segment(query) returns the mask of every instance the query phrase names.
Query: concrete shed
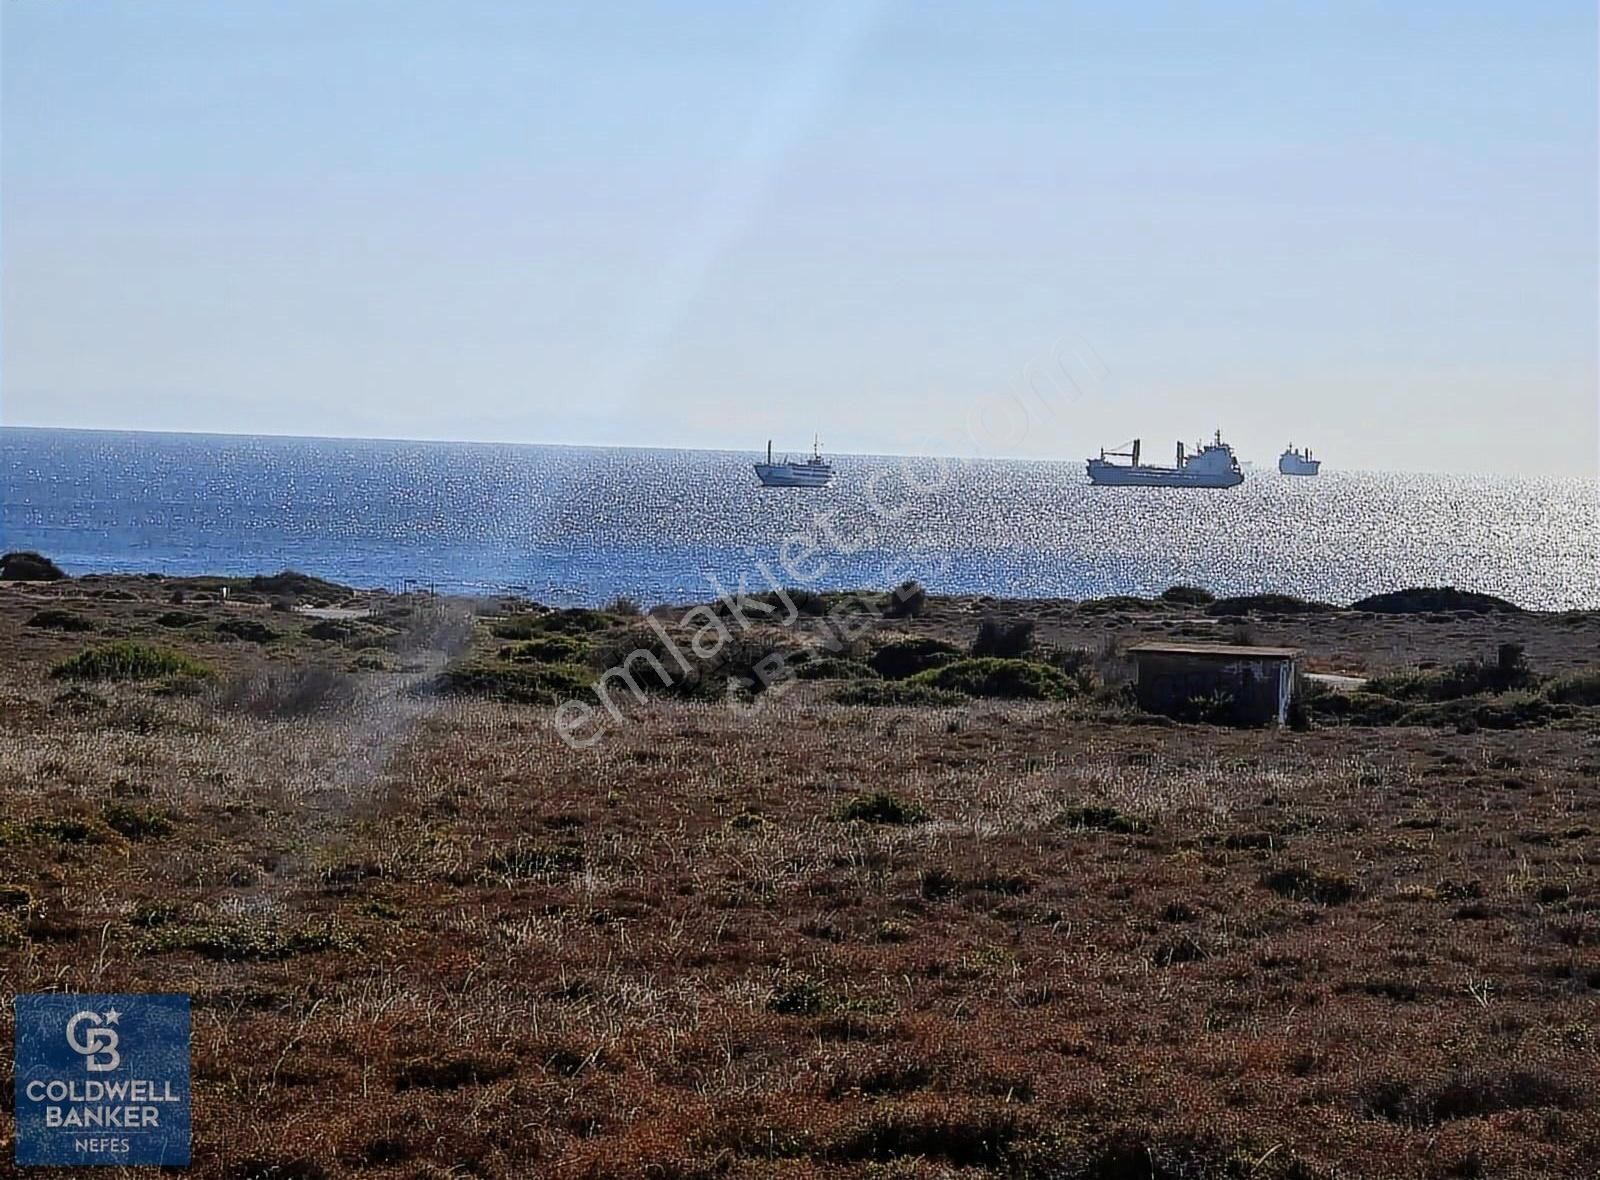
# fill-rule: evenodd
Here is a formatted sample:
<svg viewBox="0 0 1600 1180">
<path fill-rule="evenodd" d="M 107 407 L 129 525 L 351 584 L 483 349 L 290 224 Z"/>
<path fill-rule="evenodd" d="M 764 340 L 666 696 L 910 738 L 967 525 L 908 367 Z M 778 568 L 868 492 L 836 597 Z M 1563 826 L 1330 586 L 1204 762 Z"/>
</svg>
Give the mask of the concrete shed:
<svg viewBox="0 0 1600 1180">
<path fill-rule="evenodd" d="M 1224 695 L 1231 700 L 1219 718 L 1243 725 L 1285 723 L 1294 690 L 1298 649 L 1199 643 L 1150 643 L 1133 644 L 1128 650 L 1135 663 L 1136 697 L 1141 709 L 1179 718 L 1196 716 L 1196 700 L 1217 701 Z"/>
</svg>

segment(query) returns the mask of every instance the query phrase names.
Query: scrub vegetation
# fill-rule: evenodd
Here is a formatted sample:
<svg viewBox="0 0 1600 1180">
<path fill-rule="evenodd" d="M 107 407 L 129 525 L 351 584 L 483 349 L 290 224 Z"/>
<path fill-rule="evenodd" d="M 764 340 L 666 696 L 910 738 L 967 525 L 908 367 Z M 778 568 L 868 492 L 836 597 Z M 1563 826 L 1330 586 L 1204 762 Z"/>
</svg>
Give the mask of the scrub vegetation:
<svg viewBox="0 0 1600 1180">
<path fill-rule="evenodd" d="M 524 602 L 356 594 L 303 574 L 255 579 L 84 578 L 0 586 L 0 979 L 7 990 L 174 991 L 192 995 L 195 1177 L 245 1177 L 942 1178 L 1337 1180 L 1402 1174 L 1419 1180 L 1586 1175 L 1600 1154 L 1600 692 L 1600 615 L 1454 608 L 1416 613 L 1289 608 L 1256 595 L 1245 614 L 1257 642 L 1303 649 L 1303 670 L 1364 680 L 1307 684 L 1305 730 L 1249 730 L 1147 717 L 1129 703 L 1123 650 L 1140 640 L 1217 641 L 1231 636 L 1241 600 L 1219 614 L 1201 593 L 1078 603 L 877 595 L 872 629 L 830 645 L 826 622 L 842 596 L 824 594 L 789 627 L 755 626 L 690 681 L 616 694 L 625 719 L 589 750 L 570 750 L 553 729 L 553 706 L 660 632 L 684 644 L 708 624 L 688 607 L 552 611 Z M 738 684 L 775 653 L 797 676 L 759 694 Z M 90 628 L 32 622 L 62 611 Z"/>
</svg>

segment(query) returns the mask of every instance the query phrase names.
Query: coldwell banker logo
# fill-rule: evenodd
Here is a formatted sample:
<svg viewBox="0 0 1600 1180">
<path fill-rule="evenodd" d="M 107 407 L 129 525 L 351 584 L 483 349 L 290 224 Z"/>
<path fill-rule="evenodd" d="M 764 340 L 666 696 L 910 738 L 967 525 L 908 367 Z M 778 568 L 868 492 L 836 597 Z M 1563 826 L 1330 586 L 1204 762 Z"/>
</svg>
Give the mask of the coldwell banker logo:
<svg viewBox="0 0 1600 1180">
<path fill-rule="evenodd" d="M 16 1163 L 20 1165 L 187 1165 L 190 1161 L 189 1060 L 190 1013 L 187 995 L 93 995 L 37 994 L 17 996 L 15 1061 Z"/>
</svg>

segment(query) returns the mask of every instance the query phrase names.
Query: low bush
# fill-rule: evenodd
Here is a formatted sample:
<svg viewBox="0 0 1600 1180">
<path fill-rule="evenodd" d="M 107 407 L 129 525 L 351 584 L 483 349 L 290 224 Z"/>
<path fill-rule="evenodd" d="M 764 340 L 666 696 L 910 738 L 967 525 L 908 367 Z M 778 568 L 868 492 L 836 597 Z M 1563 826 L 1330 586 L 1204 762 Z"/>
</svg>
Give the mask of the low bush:
<svg viewBox="0 0 1600 1180">
<path fill-rule="evenodd" d="M 38 611 L 27 620 L 27 625 L 35 628 L 68 632 L 85 632 L 95 630 L 97 625 L 91 620 L 70 610 L 51 608 Z"/>
<path fill-rule="evenodd" d="M 1090 830 L 1132 835 L 1149 833 L 1152 827 L 1145 819 L 1125 814 L 1113 807 L 1102 805 L 1074 805 L 1064 809 L 1055 817 L 1054 826 L 1075 830 Z"/>
<path fill-rule="evenodd" d="M 168 611 L 156 617 L 155 623 L 163 628 L 174 629 L 187 627 L 204 621 L 204 616 L 196 613 L 184 611 Z"/>
<path fill-rule="evenodd" d="M 891 592 L 884 610 L 885 616 L 893 618 L 914 618 L 920 615 L 926 607 L 927 596 L 923 587 L 914 579 L 902 583 Z"/>
<path fill-rule="evenodd" d="M 586 861 L 582 850 L 575 847 L 520 843 L 494 853 L 486 860 L 483 867 L 483 875 L 489 878 L 511 880 L 580 872 L 584 869 Z"/>
<path fill-rule="evenodd" d="M 505 665 L 469 660 L 452 665 L 434 679 L 435 689 L 446 694 L 485 697 L 521 704 L 555 705 L 587 691 L 594 681 L 594 673 L 585 666 L 570 664 Z"/>
<path fill-rule="evenodd" d="M 27 551 L 12 551 L 0 556 L 0 580 L 11 581 L 56 581 L 64 579 L 66 575 L 55 563 L 37 552 Z"/>
<path fill-rule="evenodd" d="M 1037 700 L 1064 700 L 1080 695 L 1080 686 L 1058 670 L 1048 665 L 1023 660 L 988 657 L 959 660 L 915 675 L 908 683 L 939 690 L 958 692 L 969 696 Z"/>
<path fill-rule="evenodd" d="M 221 690 L 217 701 L 223 709 L 261 717 L 291 718 L 350 708 L 360 697 L 359 681 L 352 674 L 320 663 L 287 667 L 262 668 L 233 678 Z"/>
<path fill-rule="evenodd" d="M 1498 693 L 1527 688 L 1536 683 L 1537 677 L 1526 664 L 1521 646 L 1516 644 L 1501 644 L 1494 662 L 1471 660 L 1461 661 L 1441 670 L 1413 671 L 1372 678 L 1366 685 L 1368 691 L 1399 700 L 1448 701 L 1486 693 Z"/>
<path fill-rule="evenodd" d="M 512 614 L 491 621 L 489 628 L 493 637 L 510 640 L 523 640 L 556 634 L 583 635 L 607 630 L 617 624 L 616 618 L 604 612 L 585 608 L 574 608 Z"/>
<path fill-rule="evenodd" d="M 981 622 L 976 636 L 971 646 L 970 654 L 975 657 L 995 657 L 1013 659 L 1024 657 L 1032 649 L 1034 625 L 1031 621 L 1023 620 L 1012 621 L 988 617 Z"/>
<path fill-rule="evenodd" d="M 393 1088 L 402 1092 L 415 1089 L 446 1091 L 487 1084 L 511 1076 L 515 1071 L 514 1059 L 507 1058 L 451 1057 L 441 1060 L 419 1060 L 403 1063 L 396 1072 Z"/>
<path fill-rule="evenodd" d="M 310 638 L 326 642 L 333 642 L 352 649 L 385 648 L 396 646 L 399 632 L 363 619 L 348 619 L 332 618 L 319 620 L 306 629 L 305 634 Z"/>
<path fill-rule="evenodd" d="M 863 680 L 851 682 L 835 692 L 832 697 L 833 702 L 846 705 L 924 707 L 946 707 L 964 704 L 969 699 L 958 692 L 938 689 L 912 681 Z"/>
<path fill-rule="evenodd" d="M 1261 884 L 1272 891 L 1293 900 L 1306 901 L 1321 905 L 1336 905 L 1352 901 L 1359 893 L 1359 886 L 1355 879 L 1346 874 L 1322 872 L 1303 867 L 1270 870 L 1261 877 Z"/>
<path fill-rule="evenodd" d="M 854 820 L 877 824 L 903 825 L 924 822 L 928 817 L 928 811 L 919 805 L 905 801 L 888 792 L 876 792 L 870 794 L 858 795 L 846 802 L 836 813 L 836 818 L 845 821 Z"/>
<path fill-rule="evenodd" d="M 891 680 L 900 680 L 960 659 L 962 654 L 959 648 L 951 644 L 931 638 L 909 638 L 890 641 L 876 648 L 867 658 L 866 662 L 878 676 Z"/>
<path fill-rule="evenodd" d="M 289 598 L 318 598 L 332 600 L 348 598 L 353 591 L 348 587 L 291 569 L 287 569 L 277 574 L 252 576 L 244 584 L 244 588 L 257 594 Z"/>
<path fill-rule="evenodd" d="M 1211 725 L 1228 725 L 1236 720 L 1238 712 L 1237 702 L 1233 694 L 1224 689 L 1219 689 L 1210 693 L 1191 696 L 1180 702 L 1171 715 L 1179 720 Z"/>
<path fill-rule="evenodd" d="M 64 679 L 107 680 L 151 680 L 169 677 L 210 678 L 214 671 L 207 665 L 181 652 L 132 641 L 122 641 L 86 649 L 54 666 L 50 672 L 53 677 Z"/>
<path fill-rule="evenodd" d="M 1473 613 L 1521 613 L 1521 608 L 1508 601 L 1489 594 L 1459 590 L 1452 587 L 1425 587 L 1405 589 L 1369 596 L 1352 603 L 1349 609 L 1374 613 L 1403 614 L 1462 611 Z"/>
<path fill-rule="evenodd" d="M 1207 614 L 1213 616 L 1240 616 L 1250 614 L 1269 614 L 1290 615 L 1331 613 L 1339 609 L 1330 604 L 1277 593 L 1265 593 L 1215 599 L 1206 609 Z"/>
<path fill-rule="evenodd" d="M 215 630 L 218 635 L 261 644 L 269 643 L 280 637 L 277 631 L 259 620 L 250 618 L 230 618 L 216 624 Z"/>
<path fill-rule="evenodd" d="M 500 650 L 497 654 L 500 659 L 521 663 L 560 663 L 581 664 L 587 661 L 592 653 L 592 645 L 588 639 L 580 636 L 556 634 L 514 643 Z"/>
<path fill-rule="evenodd" d="M 1404 713 L 1396 724 L 1404 726 L 1454 727 L 1466 733 L 1480 729 L 1495 730 L 1515 730 L 1541 727 L 1573 716 L 1572 706 L 1556 704 L 1533 692 L 1509 692 L 1500 694 L 1469 697 L 1419 706 Z"/>
<path fill-rule="evenodd" d="M 796 665 L 796 676 L 802 680 L 877 680 L 880 676 L 872 667 L 863 661 L 833 656 L 825 656 Z"/>
<path fill-rule="evenodd" d="M 1549 681 L 1544 688 L 1544 695 L 1550 701 L 1562 704 L 1586 706 L 1600 706 L 1600 670 L 1585 670 L 1564 675 Z"/>
<path fill-rule="evenodd" d="M 1313 718 L 1321 720 L 1335 720 L 1354 725 L 1379 726 L 1393 726 L 1411 710 L 1406 703 L 1371 691 L 1356 690 L 1348 692 L 1328 692 L 1309 695 L 1306 699 L 1306 705 Z"/>
<path fill-rule="evenodd" d="M 1086 599 L 1078 603 L 1076 609 L 1079 613 L 1093 615 L 1116 613 L 1136 613 L 1166 610 L 1169 604 L 1160 600 L 1128 595 L 1114 595 L 1095 599 Z"/>
<path fill-rule="evenodd" d="M 638 618 L 643 616 L 645 612 L 640 602 L 633 598 L 622 595 L 613 599 L 602 608 L 605 613 L 630 618 Z"/>
<path fill-rule="evenodd" d="M 158 954 L 188 951 L 207 959 L 224 962 L 275 962 L 305 954 L 359 949 L 360 943 L 354 936 L 333 926 L 290 929 L 257 920 L 243 920 L 234 922 L 212 921 L 158 926 L 139 943 L 142 953 Z"/>
<path fill-rule="evenodd" d="M 175 828 L 169 814 L 156 809 L 120 802 L 108 802 L 102 809 L 102 817 L 107 827 L 128 839 L 136 840 L 161 838 L 171 834 Z"/>
<path fill-rule="evenodd" d="M 1160 598 L 1166 602 L 1190 606 L 1206 606 L 1215 601 L 1215 596 L 1209 591 L 1199 587 L 1179 584 L 1168 588 L 1161 593 Z"/>
</svg>

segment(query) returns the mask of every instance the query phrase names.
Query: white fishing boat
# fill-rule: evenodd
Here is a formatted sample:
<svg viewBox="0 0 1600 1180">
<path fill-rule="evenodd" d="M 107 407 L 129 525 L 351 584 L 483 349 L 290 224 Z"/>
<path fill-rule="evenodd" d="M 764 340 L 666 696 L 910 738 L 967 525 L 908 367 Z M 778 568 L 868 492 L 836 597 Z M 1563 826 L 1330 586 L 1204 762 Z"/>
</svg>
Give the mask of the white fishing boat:
<svg viewBox="0 0 1600 1180">
<path fill-rule="evenodd" d="M 813 454 L 806 460 L 791 460 L 786 457 L 783 462 L 774 462 L 771 441 L 768 442 L 766 463 L 754 463 L 754 470 L 765 487 L 824 487 L 833 479 L 834 471 L 832 464 L 821 454 L 819 442 L 814 439 Z"/>
<path fill-rule="evenodd" d="M 1278 466 L 1280 473 L 1287 475 L 1306 476 L 1316 476 L 1320 468 L 1320 460 L 1313 458 L 1310 448 L 1299 450 L 1291 443 L 1288 449 L 1280 456 Z"/>
<path fill-rule="evenodd" d="M 1199 444 L 1193 452 L 1188 452 L 1181 441 L 1177 443 L 1175 467 L 1140 464 L 1141 443 L 1136 438 L 1128 450 L 1101 450 L 1099 457 L 1087 459 L 1087 472 L 1091 482 L 1098 485 L 1197 488 L 1226 488 L 1242 484 L 1244 477 L 1231 446 L 1223 441 L 1218 430 L 1213 443 Z M 1127 458 L 1130 463 L 1114 463 L 1113 458 Z"/>
</svg>

